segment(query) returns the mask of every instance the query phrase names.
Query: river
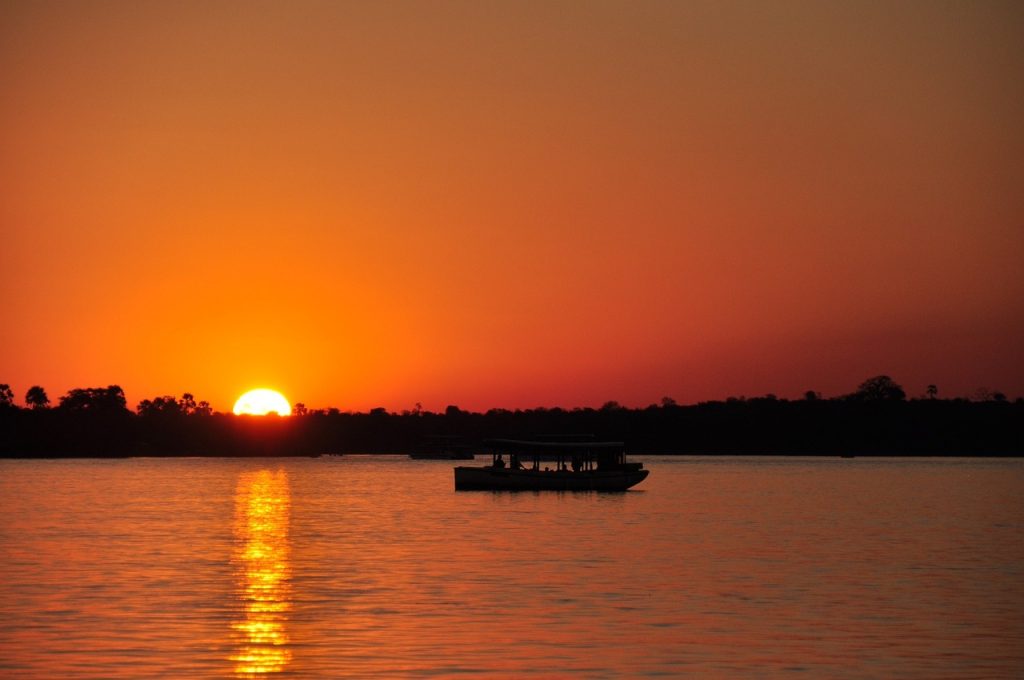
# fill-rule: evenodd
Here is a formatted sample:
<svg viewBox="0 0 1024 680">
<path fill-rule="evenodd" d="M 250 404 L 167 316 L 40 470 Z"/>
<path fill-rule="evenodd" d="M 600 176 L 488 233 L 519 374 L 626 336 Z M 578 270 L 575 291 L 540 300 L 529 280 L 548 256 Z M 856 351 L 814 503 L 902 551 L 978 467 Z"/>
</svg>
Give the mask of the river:
<svg viewBox="0 0 1024 680">
<path fill-rule="evenodd" d="M 616 494 L 553 492 L 453 492 L 452 463 L 391 456 L 350 456 L 309 459 L 0 460 L 0 678 L 280 677 L 626 677 L 1013 678 L 1024 674 L 1024 460 L 952 458 L 640 457 L 652 475 L 632 491 Z"/>
</svg>

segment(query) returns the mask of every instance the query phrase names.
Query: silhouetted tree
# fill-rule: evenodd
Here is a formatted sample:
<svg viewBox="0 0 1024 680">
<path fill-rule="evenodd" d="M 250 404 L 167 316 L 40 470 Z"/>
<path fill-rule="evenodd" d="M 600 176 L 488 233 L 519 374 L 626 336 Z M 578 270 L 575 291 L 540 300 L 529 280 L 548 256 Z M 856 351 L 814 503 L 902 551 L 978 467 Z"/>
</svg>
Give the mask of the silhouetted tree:
<svg viewBox="0 0 1024 680">
<path fill-rule="evenodd" d="M 197 407 L 194 397 L 191 393 L 184 393 L 179 401 L 179 405 L 182 412 L 187 415 L 194 413 Z"/>
<path fill-rule="evenodd" d="M 884 375 L 862 384 L 859 392 L 839 399 L 801 399 L 737 398 L 669 408 L 577 408 L 492 409 L 483 414 L 452 407 L 443 414 L 399 415 L 379 409 L 374 413 L 341 412 L 337 409 L 310 410 L 307 419 L 254 418 L 245 423 L 229 414 L 211 414 L 207 402 L 198 402 L 191 414 L 185 412 L 189 398 L 164 396 L 140 402 L 138 418 L 123 410 L 88 412 L 97 406 L 113 402 L 115 410 L 123 394 L 118 387 L 72 390 L 57 409 L 43 413 L 13 406 L 8 386 L 3 395 L 10 407 L 0 409 L 0 456 L 249 455 L 304 455 L 321 452 L 396 452 L 415 448 L 425 437 L 458 435 L 471 444 L 492 437 L 533 438 L 549 433 L 589 433 L 597 440 L 624 440 L 635 453 L 794 454 L 1019 455 L 1024 448 L 1024 436 L 1018 424 L 1024 420 L 1024 398 L 1012 403 L 998 403 L 1004 395 L 986 391 L 986 404 L 965 398 L 933 401 L 876 401 L 900 398 L 901 388 Z"/>
<path fill-rule="evenodd" d="M 50 401 L 43 387 L 37 385 L 29 388 L 25 396 L 25 403 L 33 409 L 45 409 L 49 405 Z"/>
<path fill-rule="evenodd" d="M 449 417 L 457 416 L 464 412 L 456 405 L 448 405 L 445 410 L 445 415 Z"/>
<path fill-rule="evenodd" d="M 304 403 L 298 402 L 293 407 L 293 415 L 298 416 L 304 416 L 308 415 L 308 410 Z"/>
<path fill-rule="evenodd" d="M 111 385 L 106 388 L 85 388 L 73 389 L 60 398 L 59 409 L 74 411 L 106 411 L 110 412 L 127 410 L 125 396 L 122 388 L 117 385 Z"/>
<path fill-rule="evenodd" d="M 671 408 L 677 406 L 677 403 L 675 399 L 669 396 L 664 396 L 660 401 L 661 406 L 664 408 Z"/>
<path fill-rule="evenodd" d="M 929 384 L 926 389 L 926 393 L 929 399 L 933 400 L 937 398 L 938 389 L 935 384 Z"/>
<path fill-rule="evenodd" d="M 857 391 L 852 396 L 856 399 L 864 401 L 900 401 L 905 400 L 906 396 L 905 392 L 901 386 L 896 383 L 887 375 L 880 375 L 867 380 L 858 387 Z"/>
<path fill-rule="evenodd" d="M 182 403 L 178 402 L 173 396 L 160 396 L 150 400 L 144 400 L 139 403 L 136 410 L 142 416 L 167 415 L 180 415 L 185 413 Z"/>
<path fill-rule="evenodd" d="M 0 384 L 0 408 L 9 408 L 14 407 L 14 402 L 13 404 L 14 396 L 9 384 Z"/>
<path fill-rule="evenodd" d="M 821 399 L 821 393 L 811 390 L 809 390 L 804 393 L 804 399 L 807 401 L 816 401 Z"/>
</svg>

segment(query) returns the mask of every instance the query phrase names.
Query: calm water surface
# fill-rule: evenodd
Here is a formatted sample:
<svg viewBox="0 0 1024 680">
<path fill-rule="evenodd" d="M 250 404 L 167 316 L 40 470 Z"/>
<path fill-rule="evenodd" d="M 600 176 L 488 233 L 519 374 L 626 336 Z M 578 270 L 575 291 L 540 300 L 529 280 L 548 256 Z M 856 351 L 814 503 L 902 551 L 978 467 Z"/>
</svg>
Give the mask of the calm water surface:
<svg viewBox="0 0 1024 680">
<path fill-rule="evenodd" d="M 642 458 L 653 474 L 633 491 L 621 494 L 453 492 L 452 463 L 355 456 L 342 458 L 0 461 L 0 678 L 245 677 L 274 673 L 295 677 L 447 676 L 634 677 L 638 676 L 1007 678 L 1024 676 L 1024 461 L 952 459 Z"/>
</svg>

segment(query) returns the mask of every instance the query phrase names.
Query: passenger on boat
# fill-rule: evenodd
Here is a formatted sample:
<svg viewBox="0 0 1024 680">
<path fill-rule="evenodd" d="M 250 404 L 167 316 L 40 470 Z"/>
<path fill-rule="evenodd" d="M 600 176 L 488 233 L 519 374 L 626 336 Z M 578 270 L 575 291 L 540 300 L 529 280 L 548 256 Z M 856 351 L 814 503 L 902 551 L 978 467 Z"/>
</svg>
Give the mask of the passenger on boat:
<svg viewBox="0 0 1024 680">
<path fill-rule="evenodd" d="M 524 468 L 517 454 L 510 454 L 510 463 L 511 469 L 519 470 Z"/>
<path fill-rule="evenodd" d="M 499 468 L 505 468 L 505 462 L 501 454 L 498 455 L 494 462 L 494 467 Z"/>
</svg>

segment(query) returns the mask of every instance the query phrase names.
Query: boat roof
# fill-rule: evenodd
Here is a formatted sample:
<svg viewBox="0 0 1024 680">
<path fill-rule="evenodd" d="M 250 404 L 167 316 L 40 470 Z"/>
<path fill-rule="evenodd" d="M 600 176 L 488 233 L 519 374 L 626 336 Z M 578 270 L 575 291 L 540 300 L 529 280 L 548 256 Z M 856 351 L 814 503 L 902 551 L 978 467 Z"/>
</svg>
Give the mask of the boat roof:
<svg viewBox="0 0 1024 680">
<path fill-rule="evenodd" d="M 579 453 L 598 450 L 625 450 L 624 442 L 611 441 L 605 442 L 592 441 L 582 442 L 552 441 L 518 440 L 512 439 L 488 439 L 482 443 L 489 449 L 514 452 L 529 452 L 533 451 L 546 452 L 556 452 L 563 451 L 569 453 Z"/>
</svg>

